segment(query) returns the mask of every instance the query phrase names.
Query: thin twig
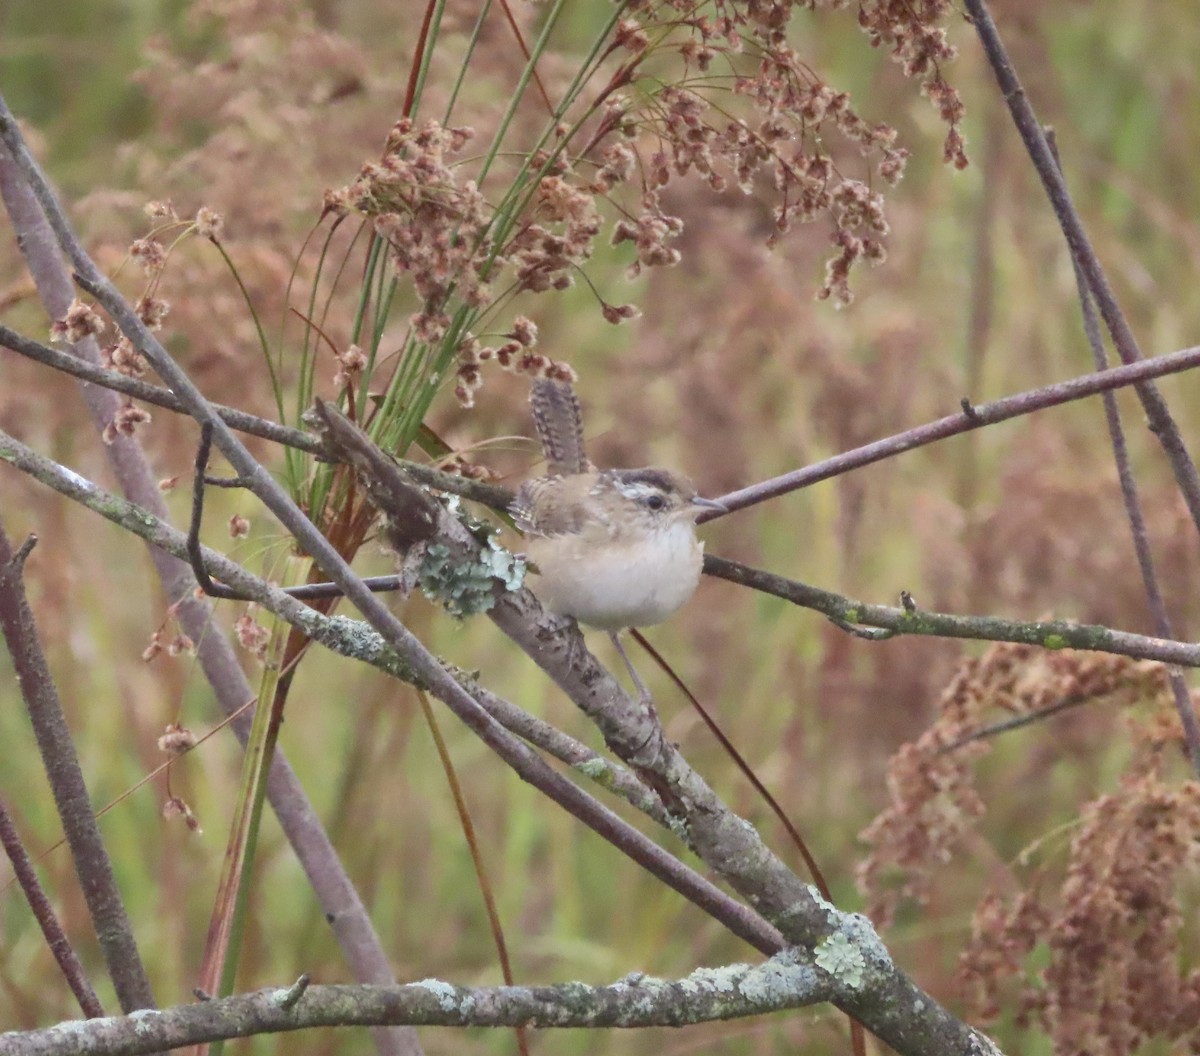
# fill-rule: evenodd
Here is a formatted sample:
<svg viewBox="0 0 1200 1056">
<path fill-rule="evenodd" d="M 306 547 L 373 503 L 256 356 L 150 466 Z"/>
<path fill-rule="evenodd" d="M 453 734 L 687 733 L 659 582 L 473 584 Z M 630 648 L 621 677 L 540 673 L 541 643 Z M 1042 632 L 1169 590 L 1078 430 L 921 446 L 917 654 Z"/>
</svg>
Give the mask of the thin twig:
<svg viewBox="0 0 1200 1056">
<path fill-rule="evenodd" d="M 244 595 L 212 580 L 205 567 L 202 555 L 200 537 L 202 522 L 207 468 L 212 442 L 212 428 L 208 422 L 201 424 L 200 438 L 194 464 L 192 508 L 188 534 L 187 551 L 190 565 L 200 587 L 208 596 L 221 599 L 245 601 L 249 599 Z"/>
<path fill-rule="evenodd" d="M 149 382 L 98 366 L 76 356 L 30 339 L 0 323 L 0 345 L 24 357 L 85 381 L 123 394 L 149 404 L 182 413 L 184 409 L 177 397 L 167 389 Z M 319 442 L 308 433 L 224 405 L 214 404 L 214 409 L 232 429 L 317 455 L 322 454 Z"/>
<path fill-rule="evenodd" d="M 437 721 L 436 713 L 426 694 L 418 688 L 415 692 L 439 757 L 455 806 L 456 811 L 476 876 L 505 985 L 514 986 L 515 980 L 503 926 L 495 899 L 493 887 L 464 791 Z M 519 1024 L 515 1029 L 515 1039 L 520 1056 L 530 1056 L 526 1028 Z"/>
<path fill-rule="evenodd" d="M 370 982 L 391 982 L 394 971 L 365 909 L 309 799 L 282 751 L 278 753 L 271 768 L 268 795 L 282 828 L 320 902 L 323 913 L 357 980 Z M 21 249 L 50 318 L 62 318 L 75 295 L 59 248 L 61 230 L 70 230 L 52 191 L 29 153 L 11 115 L 0 98 L 0 130 L 6 146 L 0 148 L 0 189 Z M 179 599 L 175 609 L 182 630 L 197 643 L 197 660 L 224 714 L 235 715 L 253 692 L 226 635 L 211 633 L 211 610 L 206 603 L 193 597 L 195 583 L 182 553 L 174 556 L 150 546 L 149 553 L 166 598 Z M 164 520 L 166 505 L 147 458 L 136 439 L 123 437 L 102 448 L 124 493 L 133 504 Z M 420 1056 L 421 1049 L 412 1030 L 396 1028 L 374 1034 L 379 1056 Z M 98 386 L 80 386 L 98 433 L 113 420 L 120 402 L 114 394 Z M 74 351 L 98 367 L 99 351 L 93 338 L 77 343 Z M 250 728 L 244 715 L 232 724 L 236 735 L 244 745 Z M 52 231 L 49 217 L 53 215 L 58 231 Z"/>
<path fill-rule="evenodd" d="M 985 0 L 965 0 L 965 5 L 1017 129 L 1048 196 L 1077 266 L 1081 268 L 1120 358 L 1126 365 L 1142 361 L 1142 354 L 1074 205 L 1045 135 L 1001 40 Z M 1164 399 L 1156 386 L 1147 380 L 1136 386 L 1136 392 L 1145 410 L 1151 431 L 1157 436 L 1165 451 L 1194 523 L 1200 531 L 1200 474 L 1186 447 Z"/>
<path fill-rule="evenodd" d="M 0 345 L 20 355 L 105 389 L 109 389 L 176 413 L 187 414 L 181 401 L 168 389 L 96 365 L 78 357 L 32 340 L 0 324 Z M 468 498 L 497 509 L 505 509 L 514 496 L 508 489 L 439 470 L 431 466 L 403 460 L 395 460 L 410 476 L 429 487 Z M 232 429 L 321 457 L 328 457 L 319 439 L 305 431 L 293 428 L 220 404 L 213 404 L 214 410 Z"/>
<path fill-rule="evenodd" d="M 0 840 L 9 858 L 17 878 L 54 958 L 85 1016 L 89 1018 L 103 1017 L 105 1013 L 75 951 L 62 928 L 52 906 L 41 885 L 14 823 L 4 803 L 0 799 Z"/>
<path fill-rule="evenodd" d="M 70 731 L 42 648 L 33 612 L 26 597 L 23 580 L 20 575 L 6 575 L 0 585 L 0 626 L 26 707 L 87 905 L 117 995 L 124 1011 L 155 1007 L 154 997 L 96 820 Z M 0 567 L 15 567 L 15 553 L 0 523 Z"/>
<path fill-rule="evenodd" d="M 970 405 L 970 411 L 953 414 L 719 497 L 720 503 L 730 512 L 756 504 L 916 448 L 982 427 L 1129 385 L 1137 385 L 1148 379 L 1200 366 L 1199 346 L 1082 376 L 987 403 Z M 699 518 L 699 522 L 711 521 L 727 513 L 707 509 Z"/>
<path fill-rule="evenodd" d="M 631 635 L 686 697 L 707 728 L 778 820 L 799 852 L 818 890 L 826 900 L 832 902 L 833 897 L 823 873 L 801 834 L 777 800 L 742 756 L 728 736 L 679 675 L 640 630 L 632 628 Z M 847 1016 L 853 1056 L 865 1056 L 866 1050 L 865 1033 L 861 1024 L 851 1016 Z"/>
<path fill-rule="evenodd" d="M 887 629 L 891 633 L 1028 644 L 1055 650 L 1069 648 L 1109 653 L 1189 667 L 1200 667 L 1200 645 L 1135 634 L 1097 625 L 1079 624 L 1066 621 L 1019 621 L 990 616 L 964 616 L 866 603 L 707 553 L 704 558 L 704 573 L 786 599 L 799 606 L 821 612 L 837 625 L 857 634 L 864 626 Z"/>
<path fill-rule="evenodd" d="M 942 746 L 935 753 L 941 755 L 954 751 L 970 743 L 989 738 L 1038 722 L 1070 709 L 1095 700 L 1095 694 L 1073 694 L 1051 705 L 969 732 Z"/>
<path fill-rule="evenodd" d="M 1126 441 L 1115 397 L 1112 393 L 1104 393 L 1105 417 L 1118 474 L 1125 510 L 1154 628 L 1159 637 L 1174 639 L 1175 634 L 1158 581 L 1138 491 L 1130 463 Z M 1200 776 L 1200 726 L 1189 690 L 1181 672 L 1173 666 L 1168 669 L 1168 680 L 1183 732 L 1186 750 L 1194 773 Z M 1071 245 L 1073 268 L 1083 317 L 1084 329 L 1097 370 L 1107 368 L 1107 358 L 1086 275 Z M 1053 131 L 1048 129 L 1044 133 L 1060 177 L 1065 181 Z"/>
</svg>

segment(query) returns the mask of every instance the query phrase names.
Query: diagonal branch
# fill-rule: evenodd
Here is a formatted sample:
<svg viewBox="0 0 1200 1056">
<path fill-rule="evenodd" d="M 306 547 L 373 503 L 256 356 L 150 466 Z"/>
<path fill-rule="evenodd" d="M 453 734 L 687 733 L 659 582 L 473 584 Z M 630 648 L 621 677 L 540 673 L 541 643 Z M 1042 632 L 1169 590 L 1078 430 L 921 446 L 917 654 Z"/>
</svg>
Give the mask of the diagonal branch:
<svg viewBox="0 0 1200 1056">
<path fill-rule="evenodd" d="M 754 912 L 730 897 L 553 770 L 520 741 L 507 740 L 505 758 L 521 778 L 534 785 L 623 852 L 763 953 L 774 953 L 785 945 L 779 933 Z M 369 664 L 394 677 L 435 692 L 422 672 L 382 637 L 361 622 L 344 617 L 327 617 L 257 577 L 217 552 L 205 549 L 203 555 L 211 573 L 332 651 Z M 138 507 L 103 490 L 0 432 L 0 459 L 168 553 L 178 555 L 186 554 L 187 536 Z M 588 776 L 607 785 L 613 777 L 616 791 L 637 807 L 647 795 L 633 776 L 581 747 L 558 744 L 569 763 Z M 447 678 L 497 722 L 521 710 L 510 704 L 492 714 L 491 705 L 500 699 L 489 693 L 475 694 L 472 683 L 460 683 L 438 663 L 443 687 Z M 527 717 L 516 725 L 521 733 L 536 729 Z M 661 806 L 646 812 L 662 819 Z"/>
<path fill-rule="evenodd" d="M 1156 574 L 1144 517 L 1133 473 L 1115 396 L 1111 393 L 1104 393 L 1104 409 L 1127 518 L 1153 624 L 1157 634 L 1164 638 L 1175 638 L 1174 632 Z M 1200 725 L 1183 673 L 1173 666 L 1168 671 L 1168 679 L 1193 772 L 1200 776 Z M 1085 332 L 1097 370 L 1107 367 L 1107 357 L 1101 337 L 1095 307 L 1084 270 L 1072 247 L 1072 261 L 1081 308 Z M 1060 177 L 1064 179 L 1056 142 L 1052 131 L 1047 131 L 1046 138 Z"/>
<path fill-rule="evenodd" d="M 58 966 L 84 1014 L 90 1018 L 103 1017 L 104 1011 L 76 953 L 65 933 L 41 884 L 11 816 L 0 799 L 0 841 L 13 867 L 14 872 Z"/>
<path fill-rule="evenodd" d="M 91 803 L 70 731 L 41 644 L 34 617 L 25 594 L 22 576 L 7 534 L 0 530 L 0 603 L 0 628 L 23 696 L 81 887 L 108 969 L 123 1011 L 156 1007 L 154 998 Z"/>
<path fill-rule="evenodd" d="M 390 983 L 392 968 L 363 905 L 303 789 L 283 754 L 277 752 L 269 777 L 268 796 L 281 825 L 316 894 L 332 930 L 357 980 Z M 0 148 L 0 189 L 29 267 L 50 317 L 61 318 L 74 297 L 50 220 L 61 229 L 66 222 L 51 189 L 33 161 L 9 111 L 0 98 L 0 120 L 7 149 Z M 176 609 L 181 628 L 197 645 L 197 659 L 225 715 L 234 715 L 254 695 L 226 636 L 208 633 L 211 611 L 207 603 L 193 597 L 195 582 L 185 562 L 153 548 L 149 552 L 166 597 L 179 602 Z M 143 450 L 133 438 L 121 437 L 103 447 L 122 489 L 134 503 L 165 520 L 166 506 Z M 83 394 L 98 432 L 111 422 L 120 403 L 111 392 L 85 384 Z M 396 1030 L 374 1037 L 381 1056 L 420 1056 L 414 1032 Z M 78 343 L 74 350 L 97 365 L 99 356 L 94 338 Z M 250 729 L 245 714 L 234 720 L 234 731 L 244 745 Z"/>
<path fill-rule="evenodd" d="M 810 465 L 718 497 L 729 512 L 759 503 L 902 453 L 982 427 L 1130 385 L 1144 387 L 1145 380 L 1200 365 L 1200 345 L 1159 357 L 1104 370 L 982 404 L 972 404 L 964 399 L 962 411 L 862 446 Z M 718 511 L 706 511 L 697 519 L 702 523 L 726 515 Z"/>
<path fill-rule="evenodd" d="M 101 367 L 89 361 L 32 340 L 0 324 L 0 345 L 22 356 L 91 383 L 177 413 L 187 413 L 182 403 L 169 389 Z M 319 456 L 327 455 L 320 442 L 308 432 L 280 424 L 237 409 L 213 403 L 214 410 L 232 429 Z M 475 500 L 498 509 L 506 508 L 513 496 L 507 489 L 436 469 L 421 463 L 397 460 L 411 476 L 427 486 Z"/>
<path fill-rule="evenodd" d="M 1036 116 L 999 35 L 985 0 L 965 0 L 965 5 L 1014 122 L 1045 189 L 1077 266 L 1081 269 L 1122 362 L 1132 365 L 1144 358 L 1075 208 L 1042 126 Z M 1194 522 L 1200 531 L 1200 476 L 1158 387 L 1146 380 L 1135 388 L 1152 430 L 1163 447 Z"/>
</svg>

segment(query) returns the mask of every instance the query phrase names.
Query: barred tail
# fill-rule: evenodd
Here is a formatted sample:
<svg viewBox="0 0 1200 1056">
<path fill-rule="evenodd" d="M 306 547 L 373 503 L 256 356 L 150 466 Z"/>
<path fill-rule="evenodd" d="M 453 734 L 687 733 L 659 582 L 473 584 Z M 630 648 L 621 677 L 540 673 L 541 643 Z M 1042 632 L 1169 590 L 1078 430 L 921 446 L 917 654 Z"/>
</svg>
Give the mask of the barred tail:
<svg viewBox="0 0 1200 1056">
<path fill-rule="evenodd" d="M 582 418 L 580 401 L 569 383 L 547 379 L 535 379 L 532 385 L 530 402 L 535 428 L 542 445 L 551 475 L 575 474 L 585 472 L 590 468 L 584 449 Z"/>
</svg>

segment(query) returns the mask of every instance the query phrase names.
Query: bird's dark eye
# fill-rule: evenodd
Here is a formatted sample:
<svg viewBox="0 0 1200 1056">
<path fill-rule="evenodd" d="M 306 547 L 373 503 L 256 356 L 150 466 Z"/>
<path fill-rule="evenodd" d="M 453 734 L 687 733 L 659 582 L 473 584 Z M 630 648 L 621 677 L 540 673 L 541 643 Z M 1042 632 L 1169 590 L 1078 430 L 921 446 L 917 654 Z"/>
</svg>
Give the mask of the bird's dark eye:
<svg viewBox="0 0 1200 1056">
<path fill-rule="evenodd" d="M 645 499 L 645 505 L 650 509 L 656 511 L 661 510 L 666 504 L 666 498 L 660 494 L 652 494 Z"/>
</svg>

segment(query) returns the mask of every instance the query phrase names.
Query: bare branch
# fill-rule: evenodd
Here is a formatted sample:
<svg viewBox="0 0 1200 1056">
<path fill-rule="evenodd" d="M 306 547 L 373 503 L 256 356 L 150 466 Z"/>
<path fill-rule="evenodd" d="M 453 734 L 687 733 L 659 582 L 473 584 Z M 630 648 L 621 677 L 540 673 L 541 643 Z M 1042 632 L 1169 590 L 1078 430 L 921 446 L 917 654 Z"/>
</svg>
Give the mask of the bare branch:
<svg viewBox="0 0 1200 1056">
<path fill-rule="evenodd" d="M 0 345 L 20 355 L 100 387 L 118 392 L 176 413 L 187 413 L 181 401 L 168 389 L 99 366 L 86 360 L 32 340 L 0 324 Z M 404 460 L 396 460 L 413 478 L 431 488 L 465 497 L 497 509 L 506 509 L 514 496 L 508 489 L 440 470 L 428 465 Z M 214 412 L 234 430 L 323 457 L 328 457 L 319 440 L 306 431 L 289 427 L 224 405 L 213 403 Z"/>
<path fill-rule="evenodd" d="M 1120 357 L 1124 364 L 1138 364 L 1143 356 L 1076 210 L 1048 142 L 1001 40 L 985 0 L 965 0 L 965 5 L 1014 122 L 1046 191 L 1075 261 L 1084 274 Z M 1135 387 L 1152 430 L 1162 444 L 1195 525 L 1200 531 L 1200 476 L 1161 393 L 1150 381 L 1144 380 Z"/>
<path fill-rule="evenodd" d="M 60 924 L 52 906 L 41 885 L 14 823 L 4 803 L 0 799 L 0 841 L 12 865 L 17 879 L 46 940 L 47 944 L 71 990 L 85 1015 L 90 1018 L 103 1017 L 104 1011 L 76 953 Z"/>
<path fill-rule="evenodd" d="M 0 569 L 13 572 L 0 577 L 0 626 L 27 709 L 82 890 L 117 995 L 124 1011 L 156 1007 L 154 998 L 118 888 L 112 866 L 99 831 L 72 738 L 41 645 L 33 613 L 26 598 L 22 576 L 17 573 L 18 564 L 5 530 L 0 524 Z"/>
<path fill-rule="evenodd" d="M 1160 637 L 1172 639 L 1175 635 L 1155 570 L 1146 527 L 1115 397 L 1112 393 L 1104 393 L 1104 409 L 1127 518 L 1154 628 Z M 1200 727 L 1190 693 L 1181 672 L 1173 666 L 1168 670 L 1168 679 L 1177 713 L 1180 719 L 1187 751 L 1194 772 L 1200 777 Z M 1097 370 L 1107 368 L 1107 358 L 1086 276 L 1073 244 L 1069 243 L 1085 332 Z M 1053 130 L 1044 130 L 1060 178 L 1065 182 Z"/>
<path fill-rule="evenodd" d="M 936 754 L 941 755 L 952 752 L 968 744 L 987 739 L 1025 726 L 1034 724 L 1067 710 L 1096 700 L 1095 695 L 1090 693 L 1071 694 L 1051 705 L 1010 718 L 966 733 L 938 748 Z"/>
<path fill-rule="evenodd" d="M 183 413 L 182 404 L 169 390 L 137 378 L 104 368 L 78 356 L 69 354 L 32 340 L 0 324 L 0 345 L 18 354 L 84 381 L 168 410 Z M 239 431 L 317 455 L 321 454 L 319 442 L 309 434 L 220 404 L 214 404 L 214 409 L 231 427 Z"/>
<path fill-rule="evenodd" d="M 730 512 L 759 503 L 902 453 L 982 427 L 1130 385 L 1139 386 L 1148 379 L 1190 369 L 1200 365 L 1200 345 L 1166 355 L 1090 374 L 983 404 L 967 404 L 965 410 L 851 450 L 802 468 L 721 496 L 718 501 Z M 727 514 L 716 510 L 706 512 L 697 519 L 703 523 Z"/>
</svg>

